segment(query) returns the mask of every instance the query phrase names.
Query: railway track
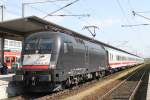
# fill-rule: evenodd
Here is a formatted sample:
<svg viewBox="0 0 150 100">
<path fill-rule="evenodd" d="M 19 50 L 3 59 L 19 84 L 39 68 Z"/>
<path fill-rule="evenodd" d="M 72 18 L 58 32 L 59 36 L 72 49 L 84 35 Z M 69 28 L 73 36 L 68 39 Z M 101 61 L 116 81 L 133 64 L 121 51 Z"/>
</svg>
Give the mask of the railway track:
<svg viewBox="0 0 150 100">
<path fill-rule="evenodd" d="M 113 88 L 105 94 L 98 99 L 99 100 L 131 100 L 133 99 L 136 92 L 145 74 L 145 72 L 141 71 L 137 71 L 135 72 L 126 78 L 125 79 L 124 78 L 122 82 Z"/>
<path fill-rule="evenodd" d="M 141 67 L 134 67 L 132 68 L 131 68 L 115 73 L 111 75 L 106 76 L 103 78 L 99 80 L 95 80 L 88 82 L 84 83 L 86 84 L 81 84 L 78 86 L 76 86 L 70 89 L 65 89 L 65 90 L 54 93 L 40 94 L 41 95 L 37 94 L 33 95 L 34 94 L 25 94 L 11 98 L 8 99 L 11 100 L 22 100 L 31 99 L 42 100 L 46 99 L 51 100 L 66 99 L 68 99 L 68 97 L 75 95 L 83 91 L 85 91 L 91 88 L 92 87 L 97 87 L 95 86 L 103 84 L 102 85 L 101 87 L 107 83 L 102 83 L 105 82 L 105 80 L 108 84 L 109 80 L 113 80 L 111 79 L 117 80 L 115 79 L 113 79 L 117 76 L 121 75 L 119 74 L 124 74 L 121 76 L 124 76 L 131 73 L 136 70 L 140 68 Z M 74 100 L 79 98 L 73 98 L 73 100 Z M 109 96 L 111 96 L 110 94 L 112 93 L 110 91 Z M 81 97 L 80 99 L 85 99 Z M 120 87 L 122 84 L 124 83 L 120 84 Z M 125 74 L 122 73 L 127 73 Z M 100 96 L 99 99 L 101 98 Z M 108 100 L 107 98 L 106 100 Z"/>
<path fill-rule="evenodd" d="M 63 90 L 58 92 L 50 93 L 41 93 L 43 94 L 39 93 L 41 94 L 35 93 L 31 93 L 33 94 L 27 93 L 29 94 L 24 94 L 14 97 L 7 99 L 10 100 L 26 100 L 30 99 L 30 100 L 34 99 L 39 100 L 43 100 L 47 99 L 52 100 L 59 100 L 56 98 L 59 98 L 61 96 L 69 94 L 69 93 L 74 91 L 78 91 L 80 88 L 81 86 L 83 88 L 88 86 L 97 82 L 97 80 L 93 80 L 88 82 L 87 82 L 83 84 L 78 85 L 80 86 L 75 86 L 72 88 Z"/>
</svg>

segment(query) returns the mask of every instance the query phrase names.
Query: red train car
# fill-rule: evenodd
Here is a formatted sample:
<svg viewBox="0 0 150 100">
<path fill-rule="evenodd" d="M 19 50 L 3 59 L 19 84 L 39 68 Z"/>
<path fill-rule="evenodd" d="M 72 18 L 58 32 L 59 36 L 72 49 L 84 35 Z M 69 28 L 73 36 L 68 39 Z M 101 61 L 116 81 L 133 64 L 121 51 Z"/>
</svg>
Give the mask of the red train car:
<svg viewBox="0 0 150 100">
<path fill-rule="evenodd" d="M 21 52 L 19 51 L 5 51 L 4 54 L 4 63 L 6 63 L 8 68 L 11 69 L 12 65 L 15 64 L 16 64 L 20 62 Z"/>
</svg>

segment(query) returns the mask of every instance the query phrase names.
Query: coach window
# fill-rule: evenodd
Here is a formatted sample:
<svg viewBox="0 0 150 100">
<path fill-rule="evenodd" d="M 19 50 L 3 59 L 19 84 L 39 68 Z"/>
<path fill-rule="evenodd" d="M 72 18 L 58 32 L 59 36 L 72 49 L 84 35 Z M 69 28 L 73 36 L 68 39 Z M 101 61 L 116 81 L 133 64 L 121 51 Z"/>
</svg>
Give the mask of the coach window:
<svg viewBox="0 0 150 100">
<path fill-rule="evenodd" d="M 117 56 L 117 61 L 119 61 L 119 56 Z"/>
<path fill-rule="evenodd" d="M 112 54 L 112 61 L 114 59 Z"/>
<path fill-rule="evenodd" d="M 121 56 L 121 61 L 123 61 L 123 56 Z"/>
<path fill-rule="evenodd" d="M 111 53 L 109 53 L 109 58 L 111 61 Z"/>
<path fill-rule="evenodd" d="M 119 61 L 121 61 L 121 56 L 119 56 Z"/>
</svg>

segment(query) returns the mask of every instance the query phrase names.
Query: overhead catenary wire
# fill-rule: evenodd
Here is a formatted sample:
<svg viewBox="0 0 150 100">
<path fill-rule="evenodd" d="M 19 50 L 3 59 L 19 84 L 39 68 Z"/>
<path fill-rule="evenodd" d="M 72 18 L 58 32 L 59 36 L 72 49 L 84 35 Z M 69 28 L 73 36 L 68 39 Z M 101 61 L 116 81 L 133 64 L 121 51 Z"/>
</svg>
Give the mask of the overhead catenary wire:
<svg viewBox="0 0 150 100">
<path fill-rule="evenodd" d="M 80 0 L 76 0 L 72 2 L 56 10 L 50 13 L 43 17 L 44 18 L 48 17 L 48 16 L 58 12 L 59 11 L 60 11 L 69 6 L 79 1 Z"/>
<path fill-rule="evenodd" d="M 80 17 L 90 17 L 90 14 L 55 14 L 51 15 L 48 16 L 57 16 L 64 17 L 68 16 L 69 18 L 69 16 L 78 17 L 79 20 L 81 20 Z M 36 7 L 34 7 L 29 4 L 30 7 L 34 9 L 43 13 L 47 14 L 48 13 Z M 80 0 L 77 0 L 73 2 L 69 4 L 69 5 L 74 3 Z M 89 22 L 85 21 L 83 22 L 85 22 L 89 25 L 91 25 Z M 57 7 L 59 6 L 55 4 Z M 66 11 L 69 13 L 72 13 L 70 12 Z M 66 10 L 65 8 L 64 10 Z M 65 7 L 66 7 L 66 6 L 65 5 Z"/>
<path fill-rule="evenodd" d="M 4 10 L 4 14 L 5 12 L 4 16 L 5 20 L 7 18 L 5 18 L 8 13 L 9 14 L 17 16 L 20 15 L 20 14 L 16 12 L 13 10 L 13 11 L 8 9 L 9 5 L 10 6 L 17 8 L 20 8 L 19 5 L 14 4 L 10 3 L 8 3 L 8 0 L 0 0 L 2 2 L 2 6 L 3 4 L 5 9 Z M 2 14 L 2 16 L 3 16 L 3 15 Z M 8 15 L 8 17 L 9 17 L 9 16 Z M 6 14 L 6 13 L 7 13 L 7 14 Z"/>
<path fill-rule="evenodd" d="M 127 17 L 126 18 L 126 14 L 119 0 L 116 0 L 117 3 L 125 19 L 127 24 L 130 24 L 131 23 Z M 128 6 L 130 6 L 130 10 L 134 9 L 133 8 L 131 5 L 131 4 L 129 0 L 127 1 L 130 5 Z M 135 32 L 133 29 L 133 28 L 130 27 L 131 31 Z"/>
<path fill-rule="evenodd" d="M 48 15 L 52 17 L 55 16 L 53 17 L 57 16 L 64 17 L 68 17 L 73 16 L 74 17 L 78 17 L 79 20 L 82 21 L 79 17 L 90 17 L 90 14 L 74 14 L 69 11 L 68 11 L 65 9 L 63 9 L 69 13 L 70 14 L 61 14 L 57 15 L 57 14 L 52 15 Z M 28 6 L 35 10 L 36 10 L 43 13 L 44 14 L 48 14 L 48 12 L 46 12 L 36 7 L 33 7 L 33 6 L 29 4 Z M 89 25 L 92 25 L 86 21 L 83 22 L 85 22 Z M 54 4 L 55 6 L 59 7 L 61 7 L 56 4 Z"/>
<path fill-rule="evenodd" d="M 6 9 L 9 7 L 14 7 L 12 8 L 20 9 L 21 7 L 22 6 L 12 3 L 8 3 L 8 0 L 2 0 L 0 1 L 4 2 L 6 7 L 5 12 L 6 12 L 13 15 L 18 16 L 20 16 L 21 12 L 17 12 L 11 9 Z M 6 16 L 6 15 L 5 14 L 5 16 Z"/>
<path fill-rule="evenodd" d="M 68 14 L 62 14 L 58 15 L 54 14 L 55 15 L 48 15 L 51 16 L 62 16 L 60 17 L 69 16 L 73 16 L 78 17 L 79 20 L 82 20 L 79 18 L 83 16 L 86 17 L 86 16 L 89 17 L 92 15 L 88 14 L 74 14 L 69 11 L 66 10 L 66 9 L 63 9 L 68 12 L 66 13 L 70 13 Z M 34 7 L 30 5 L 29 6 L 34 9 L 43 13 L 48 14 L 48 12 L 46 12 L 36 7 Z M 70 1 L 68 0 L 52 0 L 55 1 Z M 55 6 L 59 7 L 61 7 L 56 4 L 54 4 Z M 32 4 L 34 3 L 30 3 L 28 4 Z M 38 2 L 36 3 L 41 3 L 39 2 Z M 87 21 L 86 23 L 88 23 L 90 25 Z M 49 1 L 50 0 L 48 0 L 48 1 Z M 46 2 L 46 1 L 45 0 L 45 2 Z"/>
<path fill-rule="evenodd" d="M 134 10 L 130 2 L 130 0 L 128 0 L 128 4 L 130 8 L 131 11 L 135 11 Z M 136 12 L 137 13 L 150 13 L 150 10 L 146 11 Z"/>
<path fill-rule="evenodd" d="M 58 16 L 63 17 L 72 17 L 70 16 L 74 17 L 78 17 L 76 16 L 83 17 L 90 17 L 90 14 L 56 14 L 52 15 L 48 15 L 52 17 Z M 43 13 L 44 14 L 48 14 L 48 12 L 46 12 L 36 7 L 34 7 L 30 5 L 29 6 L 34 9 Z"/>
<path fill-rule="evenodd" d="M 116 0 L 117 3 L 121 11 L 127 22 L 128 23 L 130 23 L 127 17 L 126 16 L 125 12 L 122 6 L 123 5 L 121 5 L 119 0 Z"/>
<path fill-rule="evenodd" d="M 88 22 L 86 20 L 82 20 L 80 19 L 80 16 L 87 16 L 87 17 L 90 17 L 90 15 L 87 14 L 86 15 L 80 14 L 80 15 L 74 15 L 74 14 L 72 14 L 72 12 L 68 11 L 68 10 L 64 9 L 66 11 L 70 14 L 69 16 L 71 15 L 71 16 L 75 16 L 75 18 L 77 18 L 78 20 L 80 20 L 80 21 L 84 21 L 86 24 L 88 24 L 88 26 L 95 26 L 95 25 L 92 25 Z M 94 36 L 95 37 L 96 34 L 95 34 L 95 29 L 94 29 L 94 35 L 93 35 L 92 31 L 88 29 L 89 32 L 92 33 L 92 36 Z M 58 7 L 58 5 L 57 4 L 53 4 Z M 53 16 L 53 15 L 49 15 L 49 16 Z M 58 16 L 61 16 L 61 15 L 58 15 Z M 64 15 L 62 15 L 63 17 Z M 79 16 L 79 17 L 76 17 Z M 84 27 L 82 28 L 83 29 Z M 55 16 L 55 15 L 54 15 Z M 66 16 L 66 15 L 65 15 Z M 67 15 L 68 16 L 68 15 Z M 97 26 L 96 26 L 97 27 Z"/>
<path fill-rule="evenodd" d="M 142 39 L 143 42 L 145 39 L 144 40 L 141 34 L 143 34 L 143 33 L 141 33 L 141 29 L 140 28 L 142 28 L 140 27 L 140 28 L 138 26 L 149 26 L 150 25 L 150 23 L 143 23 L 142 24 L 138 22 L 135 19 L 135 17 L 132 17 L 132 20 L 134 22 L 134 24 L 130 24 L 130 23 L 128 25 L 121 25 L 121 27 L 129 27 L 130 29 L 132 29 L 133 31 L 136 31 L 136 38 L 139 39 L 139 37 Z M 127 1 L 130 11 L 132 12 L 133 15 L 133 12 L 132 11 L 134 11 L 134 8 L 133 8 L 134 6 L 132 6 L 131 0 L 129 0 Z M 140 12 L 140 13 L 148 13 L 148 11 L 145 11 L 145 12 Z M 142 42 L 139 42 L 139 44 L 141 44 L 142 45 Z M 136 28 L 136 30 L 133 30 L 133 27 L 134 27 L 134 29 Z M 138 23 L 136 24 L 136 23 Z M 138 28 L 137 28 L 138 27 Z M 138 35 L 137 35 L 138 34 Z"/>
<path fill-rule="evenodd" d="M 78 15 L 75 17 L 81 21 L 80 16 L 77 16 L 80 15 L 84 15 L 82 16 L 86 15 L 88 17 L 92 16 L 89 14 L 78 14 Z M 70 15 L 76 15 L 66 9 L 63 9 Z M 61 7 L 59 5 L 55 4 L 53 4 L 57 7 Z M 48 16 L 52 16 L 54 15 L 50 15 Z"/>
<path fill-rule="evenodd" d="M 133 15 L 135 16 L 136 15 L 145 19 L 150 20 L 150 18 L 149 18 L 137 13 L 138 12 L 132 11 Z"/>
<path fill-rule="evenodd" d="M 150 10 L 147 11 L 137 12 L 135 13 L 150 13 Z"/>
<path fill-rule="evenodd" d="M 128 27 L 139 26 L 143 26 L 150 25 L 150 24 L 135 24 L 131 25 L 120 25 L 123 27 Z"/>
<path fill-rule="evenodd" d="M 127 27 L 140 26 L 145 26 L 150 25 L 150 24 L 146 23 L 142 24 L 138 24 L 130 25 L 120 25 L 123 27 Z M 136 15 L 144 18 L 150 20 L 150 18 L 144 16 L 137 13 L 138 12 L 132 11 L 133 15 L 135 16 Z"/>
<path fill-rule="evenodd" d="M 47 1 L 35 2 L 29 2 L 25 3 L 25 2 L 22 4 L 37 4 L 40 3 L 38 4 L 46 3 L 50 2 L 50 3 L 54 2 L 63 1 L 70 1 L 68 0 L 47 0 Z"/>
<path fill-rule="evenodd" d="M 22 17 L 24 17 L 25 13 L 24 9 L 25 11 L 25 5 L 37 4 L 41 4 L 50 2 L 50 3 L 54 2 L 63 1 L 69 1 L 67 0 L 51 0 L 43 1 L 31 2 L 25 2 L 22 0 Z"/>
<path fill-rule="evenodd" d="M 128 7 L 129 5 L 131 12 L 133 9 L 133 8 L 131 4 L 130 0 L 128 0 Z"/>
<path fill-rule="evenodd" d="M 91 15 L 89 14 L 69 14 L 71 15 L 67 14 L 60 14 L 58 15 L 54 14 L 56 15 L 48 15 L 51 16 L 62 16 L 60 17 L 69 16 L 67 17 L 72 16 L 76 16 L 74 17 L 79 16 L 89 17 Z"/>
<path fill-rule="evenodd" d="M 31 8 L 43 13 L 44 14 L 48 14 L 48 12 L 46 12 L 36 7 L 34 7 L 30 5 L 28 6 L 31 7 Z"/>
<path fill-rule="evenodd" d="M 138 26 L 149 26 L 150 24 L 149 23 L 143 23 L 141 24 L 141 23 L 139 23 L 139 20 L 138 21 L 136 21 L 134 16 L 132 17 L 132 21 L 134 21 L 134 24 L 131 24 L 131 25 L 122 25 L 122 27 L 131 27 L 131 28 L 134 27 L 134 30 L 136 28 L 136 34 L 138 34 L 138 35 L 136 35 L 137 39 L 139 39 L 139 36 L 142 39 L 142 41 L 145 41 L 145 39 L 144 40 L 141 34 L 143 34 L 143 32 L 142 33 L 140 28 L 143 28 Z M 132 0 L 128 0 L 128 5 L 130 7 L 130 12 L 132 12 L 133 15 L 133 12 L 132 11 L 134 11 L 134 8 L 133 8 L 134 6 L 133 7 L 131 2 Z M 149 11 L 137 12 L 137 13 L 149 13 Z M 142 42 L 139 42 L 139 44 L 141 44 L 142 45 Z M 138 24 L 135 24 L 135 23 L 138 23 Z M 137 27 L 138 27 L 138 28 Z M 138 33 L 139 33 L 139 34 Z"/>
<path fill-rule="evenodd" d="M 74 17 L 77 18 L 79 20 L 84 22 L 90 26 L 91 25 L 88 21 L 84 20 L 81 19 L 80 16 L 76 16 L 78 17 Z M 74 14 L 66 9 L 64 9 L 67 13 L 72 14 Z M 61 7 L 57 4 L 53 4 L 57 7 Z M 91 16 L 90 14 L 89 18 Z"/>
<path fill-rule="evenodd" d="M 43 3 L 47 3 L 51 2 L 52 4 L 52 2 L 63 1 L 69 1 L 67 0 L 46 0 L 48 1 L 45 1 L 41 2 L 43 1 L 39 2 L 32 2 L 28 3 L 24 3 L 22 4 L 27 5 L 33 9 L 43 13 L 44 14 L 48 14 L 48 12 L 44 12 L 46 11 L 40 9 L 36 7 L 31 6 L 34 4 L 38 4 L 38 3 L 42 4 Z"/>
</svg>

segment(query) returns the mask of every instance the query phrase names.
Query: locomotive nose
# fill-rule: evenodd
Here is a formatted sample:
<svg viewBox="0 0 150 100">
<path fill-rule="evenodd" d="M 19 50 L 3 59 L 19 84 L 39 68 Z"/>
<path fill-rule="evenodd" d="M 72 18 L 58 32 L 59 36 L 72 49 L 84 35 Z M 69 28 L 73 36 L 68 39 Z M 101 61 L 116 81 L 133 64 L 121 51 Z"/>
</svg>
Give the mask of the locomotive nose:
<svg viewBox="0 0 150 100">
<path fill-rule="evenodd" d="M 45 68 L 43 69 L 47 68 L 47 70 L 50 64 L 51 56 L 51 54 L 26 54 L 28 55 L 24 55 L 23 62 L 23 67 L 21 68 L 30 68 L 30 69 L 34 68 L 32 69 L 37 68 L 35 69 L 39 68 L 41 69 Z"/>
</svg>

